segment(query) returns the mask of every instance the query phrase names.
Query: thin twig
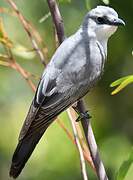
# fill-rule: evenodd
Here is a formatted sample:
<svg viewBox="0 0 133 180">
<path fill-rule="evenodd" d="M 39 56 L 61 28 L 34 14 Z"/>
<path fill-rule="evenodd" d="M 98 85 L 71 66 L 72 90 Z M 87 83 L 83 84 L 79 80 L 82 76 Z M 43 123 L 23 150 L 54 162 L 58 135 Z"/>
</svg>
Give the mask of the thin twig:
<svg viewBox="0 0 133 180">
<path fill-rule="evenodd" d="M 33 25 L 22 15 L 27 24 L 27 28 L 28 27 L 30 28 L 28 29 L 37 42 L 37 44 L 41 44 L 42 46 L 41 50 L 45 57 L 45 64 L 48 57 L 48 48 L 47 48 L 45 43 L 44 42 L 44 37 L 42 40 L 42 38 L 38 32 L 34 26 L 33 28 Z M 0 7 L 0 13 L 5 13 L 13 16 L 18 17 L 18 15 L 14 9 L 12 11 L 9 9 Z M 48 15 L 50 13 L 49 11 Z M 29 39 L 31 37 L 30 35 Z M 35 48 L 34 49 L 35 51 Z"/>
<path fill-rule="evenodd" d="M 71 107 L 67 109 L 68 115 L 72 126 L 73 132 L 75 139 L 76 145 L 79 152 L 80 158 L 81 169 L 82 175 L 84 180 L 88 180 L 86 168 L 85 161 L 82 148 L 80 143 L 76 127 L 75 128 L 75 124 L 72 114 L 71 110 L 72 111 Z"/>
<path fill-rule="evenodd" d="M 83 129 L 86 139 L 88 145 L 93 161 L 94 165 L 96 170 L 97 176 L 99 179 L 100 180 L 106 180 L 108 179 L 106 174 L 104 166 L 101 159 L 100 158 L 96 142 L 91 125 L 90 121 L 88 119 L 84 118 L 83 122 L 82 120 L 82 125 Z M 61 16 L 56 0 L 47 0 L 48 2 L 49 7 L 53 18 L 53 21 L 55 25 L 58 37 L 60 44 L 64 39 L 65 37 L 64 33 L 64 29 L 63 22 Z M 82 100 L 81 100 L 77 103 L 79 104 L 78 109 L 80 114 L 83 113 L 85 113 L 87 111 Z"/>
<path fill-rule="evenodd" d="M 35 86 L 29 77 L 27 72 L 16 62 L 12 64 L 11 65 L 12 69 L 14 66 L 14 70 L 15 68 L 24 78 L 30 86 L 34 93 L 36 91 L 36 87 Z"/>
<path fill-rule="evenodd" d="M 73 136 L 70 132 L 64 125 L 59 118 L 57 118 L 57 122 L 62 128 L 67 135 L 67 136 L 75 146 L 76 143 L 75 140 Z M 83 152 L 85 159 L 90 165 L 92 168 L 92 170 L 93 168 L 95 172 L 95 169 L 91 158 L 88 154 L 88 150 L 87 150 L 83 148 Z M 82 143 L 81 144 L 82 146 Z"/>
<path fill-rule="evenodd" d="M 14 69 L 20 73 L 30 86 L 35 93 L 36 89 L 36 88 L 34 84 L 30 79 L 27 71 L 22 68 L 16 61 L 13 56 L 11 49 L 5 46 L 5 49 L 9 58 L 8 61 L 8 66 Z"/>
<path fill-rule="evenodd" d="M 75 122 L 75 126 L 80 140 L 83 151 L 86 152 L 87 158 L 88 156 L 89 161 L 88 161 L 93 170 L 95 171 L 95 168 L 91 157 L 90 153 L 88 149 L 88 147 L 85 142 L 84 139 L 81 129 L 79 123 L 76 123 L 75 121 L 77 120 L 77 116 L 76 113 L 73 108 L 71 108 L 71 112 L 70 112 L 72 117 L 73 117 L 74 122 Z"/>
<path fill-rule="evenodd" d="M 58 117 L 56 120 L 57 122 L 62 128 L 66 133 L 68 137 L 72 142 L 74 145 L 75 143 L 75 141 L 73 136 L 70 132 L 69 130 L 68 132 L 68 130 L 60 120 Z"/>
<path fill-rule="evenodd" d="M 45 63 L 45 59 L 43 53 L 38 46 L 38 44 L 32 34 L 30 30 L 30 28 L 29 24 L 25 18 L 20 12 L 18 9 L 18 8 L 15 3 L 11 0 L 7 0 L 8 2 L 16 13 L 16 14 L 21 22 L 30 39 L 35 50 L 39 56 L 42 63 L 42 64 L 47 65 Z"/>
<path fill-rule="evenodd" d="M 43 16 L 39 21 L 39 23 L 41 23 L 47 20 L 51 15 L 51 13 L 49 12 Z"/>
</svg>

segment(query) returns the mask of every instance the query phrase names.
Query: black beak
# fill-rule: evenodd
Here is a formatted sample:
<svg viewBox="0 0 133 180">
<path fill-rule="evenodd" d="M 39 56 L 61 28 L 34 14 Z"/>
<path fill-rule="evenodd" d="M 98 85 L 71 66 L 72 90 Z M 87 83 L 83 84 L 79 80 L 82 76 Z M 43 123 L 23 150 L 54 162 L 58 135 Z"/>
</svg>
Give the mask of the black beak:
<svg viewBox="0 0 133 180">
<path fill-rule="evenodd" d="M 108 20 L 108 24 L 110 25 L 117 26 L 121 26 L 119 25 L 125 26 L 125 23 L 122 19 L 118 18 L 114 18 L 116 19 L 112 19 Z"/>
</svg>

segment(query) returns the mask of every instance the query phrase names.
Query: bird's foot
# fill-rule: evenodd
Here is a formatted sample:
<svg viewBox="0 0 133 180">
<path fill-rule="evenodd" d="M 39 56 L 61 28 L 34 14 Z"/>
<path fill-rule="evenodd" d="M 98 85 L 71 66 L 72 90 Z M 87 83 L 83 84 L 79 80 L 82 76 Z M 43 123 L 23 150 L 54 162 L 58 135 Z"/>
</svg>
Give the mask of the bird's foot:
<svg viewBox="0 0 133 180">
<path fill-rule="evenodd" d="M 88 113 L 88 111 L 87 111 L 83 113 L 80 113 L 77 119 L 76 118 L 76 122 L 77 122 L 81 121 L 85 119 L 89 119 L 93 117 Z"/>
</svg>

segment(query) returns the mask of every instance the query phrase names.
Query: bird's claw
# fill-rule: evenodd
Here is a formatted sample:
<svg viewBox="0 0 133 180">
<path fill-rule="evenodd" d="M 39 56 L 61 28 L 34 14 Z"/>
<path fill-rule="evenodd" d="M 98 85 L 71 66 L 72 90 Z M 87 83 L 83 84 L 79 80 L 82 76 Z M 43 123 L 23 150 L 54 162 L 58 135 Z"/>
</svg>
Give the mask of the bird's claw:
<svg viewBox="0 0 133 180">
<path fill-rule="evenodd" d="M 76 120 L 76 122 L 78 122 L 85 119 L 89 119 L 93 117 L 91 116 L 90 115 L 87 110 L 86 112 L 82 113 L 81 112 Z"/>
</svg>

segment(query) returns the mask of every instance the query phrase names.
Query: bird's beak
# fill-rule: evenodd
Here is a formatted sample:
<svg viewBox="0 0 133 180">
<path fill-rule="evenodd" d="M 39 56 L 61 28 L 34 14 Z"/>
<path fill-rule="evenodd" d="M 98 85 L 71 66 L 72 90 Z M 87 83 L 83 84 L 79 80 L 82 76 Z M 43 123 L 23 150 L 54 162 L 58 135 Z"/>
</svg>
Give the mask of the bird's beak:
<svg viewBox="0 0 133 180">
<path fill-rule="evenodd" d="M 122 19 L 118 18 L 113 18 L 115 19 L 110 19 L 108 23 L 109 25 L 118 26 L 122 25 L 125 26 L 125 23 Z"/>
<path fill-rule="evenodd" d="M 122 25 L 125 26 L 125 23 L 122 19 L 118 18 L 119 19 L 114 19 L 114 25 L 118 26 Z"/>
</svg>

